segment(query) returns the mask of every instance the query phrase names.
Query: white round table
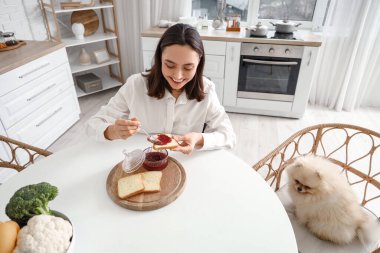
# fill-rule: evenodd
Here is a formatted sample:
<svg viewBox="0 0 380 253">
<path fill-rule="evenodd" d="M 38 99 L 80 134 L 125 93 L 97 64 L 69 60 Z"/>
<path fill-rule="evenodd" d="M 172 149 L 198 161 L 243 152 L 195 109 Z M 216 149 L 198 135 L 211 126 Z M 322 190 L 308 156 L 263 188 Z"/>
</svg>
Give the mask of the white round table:
<svg viewBox="0 0 380 253">
<path fill-rule="evenodd" d="M 276 195 L 259 174 L 248 165 L 226 150 L 195 152 L 189 156 L 176 152 L 168 153 L 182 164 L 186 172 L 186 185 L 181 195 L 175 201 L 164 207 L 151 211 L 134 211 L 123 208 L 114 203 L 106 193 L 106 179 L 111 169 L 124 158 L 122 151 L 125 147 L 129 152 L 137 148 L 143 149 L 149 145 L 144 136 L 138 135 L 125 141 L 97 142 L 90 140 L 56 153 L 39 161 L 13 177 L 0 186 L 0 220 L 4 221 L 9 219 L 5 214 L 5 207 L 13 193 L 22 186 L 45 181 L 59 187 L 59 195 L 48 205 L 52 209 L 57 210 L 67 215 L 74 224 L 75 238 L 74 252 L 127 252 L 140 253 L 144 252 L 167 253 L 224 252 L 297 253 L 297 246 L 292 227 L 285 210 Z"/>
</svg>

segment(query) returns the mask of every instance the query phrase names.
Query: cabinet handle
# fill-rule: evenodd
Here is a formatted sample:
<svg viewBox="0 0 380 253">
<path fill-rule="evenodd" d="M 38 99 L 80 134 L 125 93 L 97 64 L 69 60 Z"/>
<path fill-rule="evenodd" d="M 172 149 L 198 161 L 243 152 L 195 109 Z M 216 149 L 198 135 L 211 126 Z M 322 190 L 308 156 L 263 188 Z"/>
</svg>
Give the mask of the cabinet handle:
<svg viewBox="0 0 380 253">
<path fill-rule="evenodd" d="M 36 124 L 36 127 L 39 127 L 49 119 L 64 108 L 60 107 L 57 109 L 47 117 L 39 122 L 39 123 Z"/>
<path fill-rule="evenodd" d="M 44 64 L 37 67 L 30 71 L 19 76 L 20 80 L 21 79 L 27 76 L 36 71 L 38 71 L 38 70 L 48 66 L 49 65 L 51 64 L 48 62 Z"/>
<path fill-rule="evenodd" d="M 271 65 L 283 65 L 285 66 L 296 65 L 299 63 L 297 62 L 288 62 L 274 61 L 258 60 L 247 59 L 243 59 L 243 62 L 254 63 L 258 64 Z"/>
<path fill-rule="evenodd" d="M 231 62 L 233 62 L 234 56 L 234 47 L 231 47 Z"/>
<path fill-rule="evenodd" d="M 44 93 L 56 85 L 56 83 L 53 83 L 53 84 L 49 86 L 43 90 L 39 92 L 36 94 L 35 94 L 27 99 L 28 103 L 29 102 L 34 99 L 40 95 Z"/>
<path fill-rule="evenodd" d="M 312 51 L 310 51 L 309 55 L 309 59 L 307 65 L 308 67 L 310 64 L 310 63 L 312 55 Z"/>
</svg>

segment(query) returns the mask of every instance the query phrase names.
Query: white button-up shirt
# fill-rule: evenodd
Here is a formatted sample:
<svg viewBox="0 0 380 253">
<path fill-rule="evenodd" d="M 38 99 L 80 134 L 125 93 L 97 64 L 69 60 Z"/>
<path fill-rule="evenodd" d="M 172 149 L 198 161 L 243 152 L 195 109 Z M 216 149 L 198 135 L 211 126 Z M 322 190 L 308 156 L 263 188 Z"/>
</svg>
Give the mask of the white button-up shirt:
<svg viewBox="0 0 380 253">
<path fill-rule="evenodd" d="M 89 136 L 93 136 L 98 140 L 105 140 L 104 132 L 109 125 L 114 124 L 115 120 L 121 118 L 127 119 L 135 117 L 140 121 L 143 128 L 150 133 L 169 133 L 179 135 L 183 135 L 190 132 L 202 133 L 204 140 L 203 150 L 223 148 L 231 148 L 235 145 L 236 137 L 229 119 L 223 107 L 218 100 L 214 83 L 204 77 L 203 80 L 204 84 L 205 98 L 201 101 L 187 99 L 185 91 L 181 93 L 177 100 L 170 92 L 166 91 L 164 97 L 159 99 L 147 95 L 147 80 L 140 74 L 134 74 L 128 78 L 126 84 L 121 87 L 115 96 L 111 99 L 107 105 L 102 107 L 98 113 L 89 119 L 87 123 L 87 132 Z M 203 134 L 202 131 L 205 123 L 206 127 Z"/>
</svg>

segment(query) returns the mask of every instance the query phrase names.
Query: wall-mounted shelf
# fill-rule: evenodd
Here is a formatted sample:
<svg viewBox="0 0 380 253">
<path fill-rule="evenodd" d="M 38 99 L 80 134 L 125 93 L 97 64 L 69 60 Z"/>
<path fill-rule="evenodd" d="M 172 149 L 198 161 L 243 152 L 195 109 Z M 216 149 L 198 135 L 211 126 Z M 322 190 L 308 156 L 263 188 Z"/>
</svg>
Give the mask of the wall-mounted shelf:
<svg viewBox="0 0 380 253">
<path fill-rule="evenodd" d="M 82 72 L 92 72 L 93 69 L 102 80 L 103 88 L 102 90 L 90 93 L 86 93 L 76 86 L 77 96 L 81 97 L 122 85 L 125 81 L 122 70 L 122 63 L 120 57 L 120 52 L 119 37 L 117 27 L 117 19 L 115 11 L 115 5 L 114 0 L 95 0 L 94 6 L 69 9 L 61 9 L 60 0 L 39 0 L 41 6 L 43 10 L 44 19 L 47 27 L 48 33 L 50 39 L 64 43 L 69 57 L 70 66 L 72 74 L 78 75 Z M 97 30 L 94 34 L 87 36 L 82 40 L 76 39 L 71 30 L 70 16 L 74 12 L 87 11 L 94 10 L 99 19 L 99 26 Z M 110 60 L 100 64 L 95 63 L 93 57 L 90 65 L 80 65 L 78 52 L 82 46 L 91 56 L 93 51 L 105 48 L 110 56 Z M 97 71 L 108 67 L 108 71 Z"/>
</svg>

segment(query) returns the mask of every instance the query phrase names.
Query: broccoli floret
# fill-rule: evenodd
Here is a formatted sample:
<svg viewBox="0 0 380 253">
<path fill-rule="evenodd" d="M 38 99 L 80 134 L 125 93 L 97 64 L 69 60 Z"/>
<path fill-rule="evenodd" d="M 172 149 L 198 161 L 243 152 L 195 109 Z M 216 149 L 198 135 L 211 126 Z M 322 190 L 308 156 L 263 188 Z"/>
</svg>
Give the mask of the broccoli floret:
<svg viewBox="0 0 380 253">
<path fill-rule="evenodd" d="M 35 215 L 44 214 L 52 215 L 52 213 L 48 206 L 48 202 L 52 200 L 57 196 L 58 192 L 58 188 L 49 184 L 50 183 L 43 182 L 42 183 L 30 185 L 21 188 L 14 193 L 6 207 L 6 214 L 10 219 L 15 221 L 21 226 L 25 225 L 29 219 Z"/>
</svg>

